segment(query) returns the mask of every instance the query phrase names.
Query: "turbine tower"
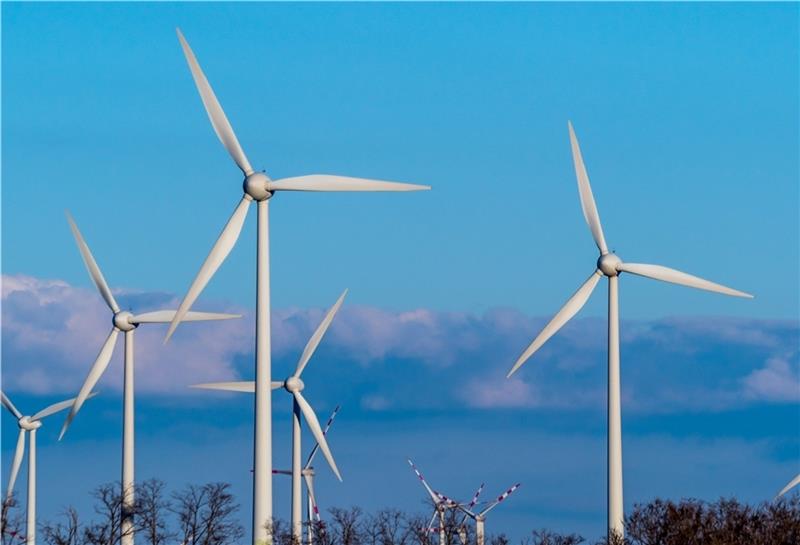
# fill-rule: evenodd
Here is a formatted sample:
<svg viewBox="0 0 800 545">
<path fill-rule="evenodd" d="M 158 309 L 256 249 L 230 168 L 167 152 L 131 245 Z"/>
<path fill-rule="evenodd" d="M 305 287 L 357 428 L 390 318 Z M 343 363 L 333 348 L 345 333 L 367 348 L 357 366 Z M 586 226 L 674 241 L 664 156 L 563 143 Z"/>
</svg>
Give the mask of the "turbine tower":
<svg viewBox="0 0 800 545">
<path fill-rule="evenodd" d="M 595 270 L 519 357 L 507 376 L 511 375 L 584 306 L 602 276 L 607 276 L 609 285 L 608 300 L 608 524 L 609 538 L 613 532 L 623 537 L 624 525 L 622 475 L 619 337 L 618 294 L 618 276 L 624 272 L 649 278 L 732 296 L 752 298 L 751 295 L 666 267 L 655 265 L 623 262 L 616 254 L 609 252 L 577 139 L 571 123 L 568 123 L 571 146 L 583 214 L 600 253 Z"/>
<path fill-rule="evenodd" d="M 488 512 L 505 500 L 512 493 L 522 485 L 517 483 L 487 505 L 483 510 L 476 513 L 472 510 L 477 503 L 478 498 L 483 488 L 483 484 L 478 490 L 470 503 L 465 507 L 459 505 L 459 509 L 465 513 L 464 518 L 461 523 L 462 527 L 467 518 L 474 519 L 476 526 L 476 545 L 485 545 L 485 518 Z M 466 541 L 462 536 L 462 544 Z"/>
<path fill-rule="evenodd" d="M 42 419 L 66 409 L 72 405 L 74 398 L 54 404 L 30 416 L 24 416 L 4 393 L 0 392 L 2 403 L 15 418 L 20 429 L 10 472 L 6 498 L 6 502 L 11 498 L 16 480 L 25 452 L 25 438 L 27 433 L 29 442 L 28 455 L 28 472 L 26 518 L 26 532 L 25 541 L 26 545 L 34 545 L 36 529 L 36 432 L 42 425 Z M 87 398 L 92 397 L 96 394 L 90 393 Z"/>
<path fill-rule="evenodd" d="M 347 293 L 346 289 L 336 302 L 329 310 L 305 346 L 294 373 L 282 382 L 272 382 L 272 389 L 283 388 L 292 395 L 293 403 L 292 451 L 292 502 L 291 511 L 292 539 L 299 544 L 302 539 L 302 503 L 301 428 L 300 415 L 303 414 L 323 454 L 337 478 L 341 481 L 341 476 L 327 444 L 325 435 L 313 410 L 301 393 L 305 386 L 300 376 L 313 355 L 336 314 L 341 306 Z M 256 393 L 256 383 L 252 381 L 243 381 L 239 382 L 223 382 L 199 384 L 191 387 L 204 389 Z"/>
<path fill-rule="evenodd" d="M 271 404 L 269 256 L 269 201 L 278 191 L 416 191 L 430 188 L 425 186 L 321 174 L 307 175 L 272 181 L 265 173 L 255 171 L 248 160 L 224 112 L 189 45 L 178 28 L 177 34 L 194 80 L 215 133 L 244 175 L 243 195 L 192 283 L 171 324 L 165 340 L 167 341 L 199 295 L 235 245 L 241 231 L 251 202 L 257 202 L 256 308 L 254 461 L 252 534 L 254 545 L 265 545 L 269 539 L 268 528 L 272 518 L 272 493 Z"/>
<path fill-rule="evenodd" d="M 112 328 L 71 407 L 60 433 L 59 440 L 63 437 L 68 428 L 92 390 L 107 368 L 110 362 L 119 332 L 124 332 L 125 345 L 124 354 L 122 474 L 121 482 L 123 499 L 121 529 L 121 545 L 134 545 L 134 528 L 132 519 L 134 500 L 134 332 L 141 323 L 170 323 L 177 311 L 171 310 L 162 310 L 135 315 L 120 309 L 102 273 L 71 215 L 67 211 L 66 215 L 80 252 L 89 274 L 112 313 Z M 184 321 L 202 321 L 238 318 L 239 315 L 216 313 L 194 312 L 185 314 Z"/>
</svg>

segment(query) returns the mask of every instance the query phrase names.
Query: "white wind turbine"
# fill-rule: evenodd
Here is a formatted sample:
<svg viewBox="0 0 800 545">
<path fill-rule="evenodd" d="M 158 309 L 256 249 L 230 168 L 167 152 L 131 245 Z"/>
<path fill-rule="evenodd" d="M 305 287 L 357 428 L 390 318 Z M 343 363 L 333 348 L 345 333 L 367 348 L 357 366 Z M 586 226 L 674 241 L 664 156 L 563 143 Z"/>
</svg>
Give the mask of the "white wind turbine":
<svg viewBox="0 0 800 545">
<path fill-rule="evenodd" d="M 522 485 L 517 483 L 488 504 L 484 509 L 476 513 L 473 509 L 477 503 L 478 498 L 483 488 L 483 483 L 480 487 L 471 501 L 466 507 L 459 505 L 458 508 L 466 514 L 462 520 L 462 527 L 467 518 L 474 519 L 476 526 L 476 545 L 484 545 L 485 541 L 485 518 L 488 512 L 505 500 L 512 493 Z M 466 539 L 463 535 L 461 538 L 462 543 L 465 543 Z"/>
<path fill-rule="evenodd" d="M 795 478 L 790 481 L 778 494 L 775 498 L 782 496 L 788 492 L 793 488 L 799 484 L 800 484 L 800 474 L 798 474 Z"/>
<path fill-rule="evenodd" d="M 568 123 L 572 152 L 583 213 L 600 253 L 595 270 L 519 357 L 507 376 L 508 378 L 553 335 L 583 307 L 603 275 L 607 276 L 609 285 L 608 306 L 608 522 L 609 536 L 613 533 L 623 536 L 624 525 L 622 484 L 619 332 L 618 299 L 618 277 L 623 272 L 672 283 L 733 296 L 753 298 L 751 295 L 666 267 L 655 265 L 624 262 L 615 254 L 608 251 L 599 216 L 572 123 Z"/>
<path fill-rule="evenodd" d="M 25 541 L 27 545 L 35 545 L 36 519 L 36 432 L 42 425 L 42 419 L 66 409 L 72 405 L 74 398 L 54 404 L 30 416 L 24 416 L 14 405 L 4 392 L 0 392 L 2 403 L 15 418 L 20 429 L 10 472 L 6 498 L 6 502 L 11 498 L 16 480 L 25 452 L 25 438 L 27 433 L 29 442 L 28 455 L 28 481 L 27 486 L 26 529 Z M 92 397 L 96 394 L 90 393 L 87 398 Z"/>
<path fill-rule="evenodd" d="M 439 545 L 446 545 L 447 541 L 446 536 L 446 529 L 445 518 L 447 510 L 454 509 L 458 509 L 460 506 L 458 502 L 432 489 L 426 481 L 424 477 L 411 460 L 407 459 L 409 464 L 428 493 L 433 503 L 434 510 L 430 522 L 424 531 L 433 531 L 433 524 L 438 516 L 439 522 L 438 532 L 439 534 Z"/>
<path fill-rule="evenodd" d="M 301 459 L 302 451 L 300 414 L 304 416 L 323 454 L 337 478 L 341 481 L 342 479 L 328 446 L 325 435 L 313 410 L 301 393 L 304 388 L 304 384 L 300 376 L 313 355 L 341 305 L 347 293 L 346 289 L 336 302 L 329 310 L 305 346 L 294 373 L 283 382 L 271 382 L 271 389 L 283 388 L 293 396 L 292 458 L 292 495 L 291 518 L 293 539 L 300 543 L 302 536 L 302 493 L 301 484 L 302 472 Z M 237 381 L 199 384 L 192 387 L 205 389 L 256 393 L 256 383 L 252 381 Z"/>
<path fill-rule="evenodd" d="M 264 545 L 268 539 L 268 526 L 272 516 L 272 492 L 271 405 L 269 255 L 269 201 L 276 191 L 410 191 L 430 189 L 425 186 L 321 174 L 317 174 L 272 180 L 262 172 L 256 172 L 248 160 L 224 112 L 189 45 L 180 31 L 176 30 L 194 80 L 209 118 L 216 134 L 245 177 L 243 183 L 244 194 L 201 267 L 182 302 L 165 338 L 166 342 L 211 278 L 233 248 L 239 236 L 251 202 L 257 202 L 256 322 L 254 456 L 253 508 L 253 540 L 255 545 Z"/>
<path fill-rule="evenodd" d="M 74 402 L 59 435 L 60 440 L 79 411 L 93 388 L 106 370 L 111 359 L 118 335 L 122 331 L 125 339 L 124 356 L 122 474 L 123 514 L 121 531 L 122 545 L 133 545 L 134 531 L 132 521 L 132 508 L 134 500 L 134 331 L 142 323 L 170 323 L 177 311 L 172 310 L 162 310 L 135 315 L 128 311 L 121 310 L 113 296 L 111 290 L 71 215 L 67 212 L 67 218 L 84 262 L 91 278 L 112 313 L 112 328 Z M 239 315 L 216 313 L 192 312 L 183 317 L 186 321 L 202 321 L 238 318 Z"/>
</svg>

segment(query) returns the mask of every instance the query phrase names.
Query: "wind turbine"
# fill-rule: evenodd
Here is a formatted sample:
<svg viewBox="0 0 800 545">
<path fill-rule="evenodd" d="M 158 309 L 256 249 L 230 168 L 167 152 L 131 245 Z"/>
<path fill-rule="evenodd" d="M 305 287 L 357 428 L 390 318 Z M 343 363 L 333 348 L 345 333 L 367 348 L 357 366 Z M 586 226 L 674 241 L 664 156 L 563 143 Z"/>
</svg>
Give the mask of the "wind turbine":
<svg viewBox="0 0 800 545">
<path fill-rule="evenodd" d="M 448 509 L 458 509 L 460 504 L 456 501 L 432 489 L 426 481 L 424 477 L 411 460 L 407 459 L 409 464 L 428 493 L 433 503 L 434 509 L 431 520 L 427 526 L 426 531 L 432 531 L 434 521 L 438 516 L 439 522 L 439 545 L 446 545 L 446 537 L 445 514 Z"/>
<path fill-rule="evenodd" d="M 512 493 L 522 485 L 517 483 L 502 494 L 495 500 L 491 502 L 481 511 L 476 513 L 472 510 L 477 503 L 478 498 L 483 488 L 483 484 L 478 490 L 470 503 L 466 507 L 458 505 L 458 508 L 466 514 L 462 520 L 462 526 L 468 517 L 474 520 L 476 524 L 476 545 L 484 545 L 485 541 L 485 518 L 488 512 L 505 500 Z M 466 541 L 462 536 L 462 544 Z"/>
<path fill-rule="evenodd" d="M 111 359 L 118 335 L 122 331 L 125 339 L 124 356 L 122 478 L 123 509 L 121 527 L 122 545 L 132 545 L 134 537 L 132 510 L 134 499 L 134 331 L 142 323 L 169 323 L 177 312 L 173 310 L 163 310 L 134 315 L 129 311 L 120 309 L 102 273 L 71 215 L 67 211 L 66 215 L 80 252 L 89 274 L 112 313 L 112 328 L 71 407 L 59 435 L 60 441 L 93 388 L 106 370 Z M 191 312 L 184 316 L 185 321 L 202 321 L 238 318 L 239 315 L 217 313 Z"/>
<path fill-rule="evenodd" d="M 425 186 L 321 174 L 316 174 L 273 180 L 264 173 L 255 171 L 248 160 L 224 112 L 189 45 L 178 28 L 177 34 L 194 80 L 215 133 L 244 175 L 243 188 L 244 194 L 193 281 L 170 326 L 165 341 L 167 341 L 199 295 L 233 248 L 239 236 L 251 202 L 257 202 L 256 326 L 255 378 L 254 467 L 253 498 L 253 540 L 255 545 L 264 545 L 268 539 L 268 529 L 272 516 L 272 497 L 271 406 L 269 252 L 269 201 L 278 191 L 410 191 L 431 189 Z"/>
<path fill-rule="evenodd" d="M 282 382 L 272 382 L 272 389 L 284 388 L 293 397 L 292 459 L 292 506 L 291 510 L 293 539 L 299 543 L 302 537 L 302 501 L 301 480 L 302 474 L 301 459 L 302 455 L 300 417 L 301 411 L 323 454 L 337 478 L 341 481 L 341 476 L 327 444 L 324 433 L 313 410 L 301 393 L 304 387 L 301 375 L 344 300 L 348 290 L 344 291 L 327 313 L 305 346 L 294 373 Z M 246 381 L 244 382 L 228 382 L 199 384 L 192 387 L 206 389 L 256 393 L 256 382 Z"/>
<path fill-rule="evenodd" d="M 790 481 L 778 494 L 775 498 L 782 496 L 788 492 L 793 488 L 799 484 L 800 484 L 800 474 L 798 474 L 795 478 Z"/>
<path fill-rule="evenodd" d="M 672 283 L 733 296 L 752 298 L 752 295 L 739 291 L 666 267 L 655 265 L 623 262 L 616 254 L 609 252 L 576 136 L 571 123 L 568 123 L 572 152 L 583 214 L 600 253 L 595 270 L 523 352 L 507 375 L 508 378 L 584 306 L 602 276 L 607 276 L 609 285 L 608 300 L 608 520 L 609 538 L 613 532 L 623 537 L 624 526 L 622 477 L 619 332 L 618 297 L 618 278 L 623 272 Z"/>
<path fill-rule="evenodd" d="M 30 416 L 24 416 L 14 405 L 4 392 L 0 392 L 2 403 L 15 418 L 20 429 L 10 472 L 6 498 L 6 502 L 11 498 L 16 480 L 25 452 L 25 438 L 27 433 L 29 442 L 28 455 L 28 481 L 26 517 L 26 532 L 25 541 L 27 545 L 35 545 L 36 519 L 36 432 L 42 425 L 42 419 L 64 410 L 72 405 L 74 398 L 54 404 Z M 96 393 L 90 393 L 87 398 L 93 397 Z"/>
</svg>

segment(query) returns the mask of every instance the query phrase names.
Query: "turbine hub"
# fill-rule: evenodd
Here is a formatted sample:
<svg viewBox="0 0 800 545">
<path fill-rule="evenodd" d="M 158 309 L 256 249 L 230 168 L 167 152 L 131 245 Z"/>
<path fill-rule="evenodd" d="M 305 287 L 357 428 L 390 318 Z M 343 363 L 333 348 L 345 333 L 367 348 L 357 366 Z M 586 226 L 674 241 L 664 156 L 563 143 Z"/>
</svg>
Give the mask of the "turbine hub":
<svg viewBox="0 0 800 545">
<path fill-rule="evenodd" d="M 608 253 L 599 257 L 597 263 L 597 267 L 605 276 L 610 277 L 617 276 L 619 272 L 617 267 L 623 262 L 616 254 Z"/>
<path fill-rule="evenodd" d="M 120 311 L 114 315 L 112 320 L 114 327 L 120 330 L 125 332 L 130 331 L 136 328 L 136 324 L 132 323 L 133 313 L 126 311 Z"/>
<path fill-rule="evenodd" d="M 37 429 L 41 427 L 42 423 L 39 421 L 32 421 L 29 416 L 24 416 L 18 420 L 18 426 L 22 429 L 28 431 L 32 431 Z"/>
<path fill-rule="evenodd" d="M 304 382 L 298 377 L 292 376 L 287 379 L 284 383 L 284 387 L 288 392 L 292 393 L 302 391 L 304 388 Z"/>
<path fill-rule="evenodd" d="M 268 189 L 270 180 L 264 173 L 256 172 L 244 178 L 243 187 L 244 192 L 256 201 L 263 201 L 268 199 L 274 194 Z"/>
</svg>

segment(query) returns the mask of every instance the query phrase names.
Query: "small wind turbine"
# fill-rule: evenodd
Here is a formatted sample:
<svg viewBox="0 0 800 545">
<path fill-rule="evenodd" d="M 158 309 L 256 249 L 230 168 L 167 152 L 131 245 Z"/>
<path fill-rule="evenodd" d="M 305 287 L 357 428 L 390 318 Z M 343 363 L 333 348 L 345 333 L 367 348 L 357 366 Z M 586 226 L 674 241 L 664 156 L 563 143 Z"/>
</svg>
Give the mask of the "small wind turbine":
<svg viewBox="0 0 800 545">
<path fill-rule="evenodd" d="M 132 510 L 134 499 L 134 331 L 142 323 L 169 323 L 177 312 L 173 310 L 162 310 L 135 315 L 120 309 L 102 273 L 71 215 L 67 211 L 66 215 L 80 252 L 89 274 L 112 313 L 112 328 L 74 402 L 60 432 L 60 441 L 92 390 L 107 368 L 110 362 L 119 332 L 124 332 L 125 345 L 124 352 L 123 422 L 122 491 L 123 497 L 123 516 L 121 526 L 122 545 L 132 545 L 134 530 L 132 519 Z M 188 321 L 200 321 L 230 319 L 241 317 L 237 315 L 217 313 L 191 312 L 183 318 Z"/>
<path fill-rule="evenodd" d="M 434 509 L 431 520 L 425 530 L 429 532 L 433 530 L 433 524 L 438 516 L 439 522 L 439 545 L 447 545 L 445 519 L 446 511 L 450 509 L 458 509 L 460 504 L 456 501 L 432 489 L 426 481 L 424 477 L 411 460 L 407 459 L 409 464 L 428 493 L 433 503 Z"/>
<path fill-rule="evenodd" d="M 472 510 L 477 503 L 477 499 L 483 488 L 482 484 L 470 503 L 465 507 L 459 505 L 459 509 L 465 513 L 464 518 L 461 523 L 462 527 L 468 517 L 474 520 L 476 524 L 476 545 L 484 545 L 485 541 L 485 518 L 488 512 L 505 500 L 512 493 L 522 485 L 517 483 L 502 494 L 495 500 L 489 503 L 483 510 L 476 513 Z M 464 536 L 461 543 L 465 542 Z"/>
<path fill-rule="evenodd" d="M 29 442 L 28 455 L 28 471 L 26 521 L 26 532 L 25 541 L 27 545 L 35 545 L 36 519 L 36 432 L 42 425 L 42 419 L 66 409 L 72 405 L 74 398 L 54 404 L 30 416 L 23 416 L 4 392 L 0 392 L 2 403 L 15 418 L 20 429 L 10 472 L 6 498 L 6 502 L 11 498 L 16 480 L 25 452 L 25 438 L 27 433 Z M 93 397 L 96 393 L 90 393 L 87 398 Z"/>
<path fill-rule="evenodd" d="M 799 484 L 800 484 L 800 474 L 798 474 L 795 478 L 790 481 L 778 494 L 775 498 L 782 496 L 788 492 L 793 488 Z"/>
<path fill-rule="evenodd" d="M 304 384 L 300 376 L 314 353 L 344 300 L 348 290 L 344 291 L 327 313 L 307 343 L 293 374 L 282 382 L 272 382 L 272 389 L 283 388 L 293 396 L 292 460 L 292 507 L 291 511 L 293 539 L 299 543 L 302 537 L 302 500 L 301 479 L 302 475 L 301 458 L 301 436 L 300 417 L 301 411 L 323 454 L 337 478 L 341 481 L 342 479 L 328 446 L 326 440 L 315 413 L 302 394 Z M 197 384 L 191 387 L 207 389 L 255 393 L 257 384 L 252 381 Z"/>
<path fill-rule="evenodd" d="M 583 307 L 603 275 L 607 277 L 609 282 L 608 313 L 608 519 L 609 538 L 613 532 L 623 537 L 624 524 L 622 480 L 619 333 L 618 298 L 618 277 L 624 272 L 672 283 L 733 296 L 752 298 L 752 295 L 739 291 L 664 266 L 623 262 L 615 253 L 609 253 L 604 236 L 599 216 L 572 123 L 568 123 L 571 145 L 583 213 L 600 253 L 595 270 L 519 357 L 507 376 L 511 375 Z"/>
<path fill-rule="evenodd" d="M 165 341 L 170 337 L 207 284 L 233 248 L 239 236 L 251 202 L 257 202 L 258 215 L 257 228 L 255 386 L 253 514 L 253 545 L 264 545 L 268 540 L 268 529 L 272 516 L 272 490 L 271 403 L 269 256 L 269 201 L 278 191 L 413 191 L 431 189 L 426 186 L 322 174 L 316 174 L 273 180 L 264 173 L 255 171 L 248 160 L 223 110 L 188 43 L 177 29 L 180 43 L 214 131 L 245 177 L 243 184 L 244 194 L 193 281 L 170 326 Z"/>
</svg>

